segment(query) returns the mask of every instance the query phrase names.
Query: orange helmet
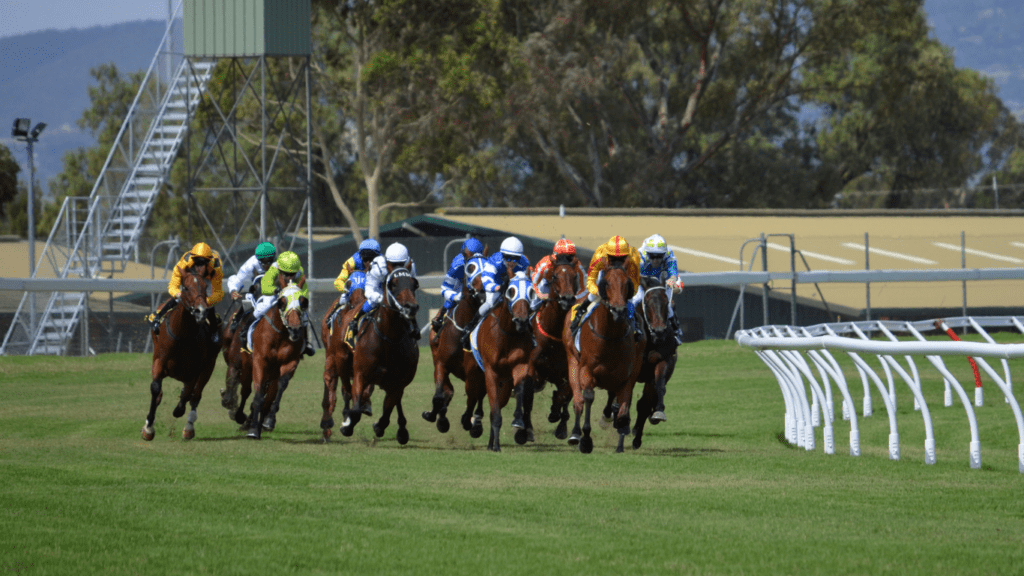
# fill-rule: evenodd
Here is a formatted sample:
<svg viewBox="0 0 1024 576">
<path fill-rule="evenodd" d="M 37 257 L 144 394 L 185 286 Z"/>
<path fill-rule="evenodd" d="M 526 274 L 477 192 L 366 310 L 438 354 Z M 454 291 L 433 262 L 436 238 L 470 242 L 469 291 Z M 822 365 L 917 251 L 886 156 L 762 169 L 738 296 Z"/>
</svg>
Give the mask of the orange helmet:
<svg viewBox="0 0 1024 576">
<path fill-rule="evenodd" d="M 213 252 L 211 247 L 207 244 L 203 242 L 199 242 L 193 247 L 190 252 L 193 257 L 199 257 L 208 259 L 213 257 Z"/>
<path fill-rule="evenodd" d="M 573 242 L 565 238 L 562 238 L 555 243 L 554 250 L 554 254 L 560 254 L 572 256 L 576 254 L 576 248 Z"/>
<path fill-rule="evenodd" d="M 627 256 L 631 254 L 631 249 L 627 241 L 623 237 L 616 235 L 607 242 L 605 246 L 609 256 Z"/>
</svg>

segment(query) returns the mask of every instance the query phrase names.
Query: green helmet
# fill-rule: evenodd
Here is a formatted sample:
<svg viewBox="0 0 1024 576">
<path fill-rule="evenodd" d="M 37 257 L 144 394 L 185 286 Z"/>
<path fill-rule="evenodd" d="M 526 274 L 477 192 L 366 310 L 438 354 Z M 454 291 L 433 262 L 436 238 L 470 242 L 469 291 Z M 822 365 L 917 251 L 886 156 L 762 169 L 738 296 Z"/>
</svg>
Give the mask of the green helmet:
<svg viewBox="0 0 1024 576">
<path fill-rule="evenodd" d="M 275 257 L 276 253 L 276 249 L 272 243 L 268 242 L 262 242 L 256 247 L 255 251 L 255 255 L 258 259 L 271 258 Z"/>
<path fill-rule="evenodd" d="M 290 273 L 297 273 L 300 268 L 300 261 L 298 255 L 290 250 L 279 254 L 277 261 L 278 268 L 283 272 Z"/>
</svg>

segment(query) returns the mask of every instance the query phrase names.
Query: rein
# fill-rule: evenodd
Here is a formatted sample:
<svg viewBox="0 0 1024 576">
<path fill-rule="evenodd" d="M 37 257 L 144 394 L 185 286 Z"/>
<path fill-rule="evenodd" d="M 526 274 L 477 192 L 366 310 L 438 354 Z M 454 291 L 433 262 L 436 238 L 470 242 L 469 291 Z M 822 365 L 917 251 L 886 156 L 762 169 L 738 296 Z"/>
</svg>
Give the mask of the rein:
<svg viewBox="0 0 1024 576">
<path fill-rule="evenodd" d="M 623 340 L 633 332 L 627 327 L 627 329 L 622 336 L 615 338 L 608 337 L 600 334 L 597 330 L 593 323 L 594 322 L 593 314 L 592 313 L 586 324 L 590 327 L 592 334 L 605 341 L 614 342 Z M 599 303 L 607 308 L 609 307 L 603 300 Z"/>
<path fill-rule="evenodd" d="M 547 338 L 553 340 L 561 342 L 561 337 L 557 337 L 553 336 L 546 331 L 541 324 L 540 313 L 539 315 L 540 306 L 534 314 L 535 323 L 538 330 L 543 335 Z M 553 303 L 557 305 L 557 300 L 549 298 L 542 302 L 541 307 L 548 305 L 549 303 Z"/>
</svg>

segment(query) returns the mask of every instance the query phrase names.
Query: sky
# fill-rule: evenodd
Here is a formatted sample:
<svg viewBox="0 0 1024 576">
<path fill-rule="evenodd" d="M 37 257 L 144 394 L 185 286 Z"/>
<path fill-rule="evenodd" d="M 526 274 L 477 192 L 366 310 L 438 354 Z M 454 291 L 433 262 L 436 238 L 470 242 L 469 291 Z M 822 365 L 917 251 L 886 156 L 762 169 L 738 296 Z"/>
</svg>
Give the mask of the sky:
<svg viewBox="0 0 1024 576">
<path fill-rule="evenodd" d="M 51 29 L 66 30 L 73 28 L 86 28 L 99 25 L 108 25 L 137 20 L 166 20 L 168 12 L 168 0 L 104 0 L 94 1 L 72 0 L 0 0 L 0 38 Z M 181 0 L 173 0 L 175 5 Z"/>
</svg>

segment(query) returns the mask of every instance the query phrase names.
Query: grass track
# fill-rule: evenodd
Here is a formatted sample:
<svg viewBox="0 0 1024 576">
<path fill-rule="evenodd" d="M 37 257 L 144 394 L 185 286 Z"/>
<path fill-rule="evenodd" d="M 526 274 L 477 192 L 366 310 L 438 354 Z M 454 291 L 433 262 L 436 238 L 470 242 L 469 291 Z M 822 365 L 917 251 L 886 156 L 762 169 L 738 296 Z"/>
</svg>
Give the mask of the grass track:
<svg viewBox="0 0 1024 576">
<path fill-rule="evenodd" d="M 1024 479 L 1017 471 L 1017 428 L 994 384 L 986 388 L 986 406 L 976 409 L 981 433 L 983 470 L 969 470 L 967 417 L 961 407 L 943 408 L 941 381 L 920 361 L 937 440 L 937 465 L 924 465 L 924 427 L 905 386 L 897 389 L 902 461 L 887 460 L 888 419 L 876 393 L 874 417 L 860 419 L 862 457 L 848 457 L 848 422 L 836 421 L 836 456 L 817 451 L 809 452 L 781 443 L 784 407 L 775 379 L 753 353 L 727 340 L 686 345 L 667 397 L 668 423 L 647 428 L 642 449 L 614 455 L 615 432 L 596 428 L 595 453 L 583 456 L 554 438 L 546 418 L 549 391 L 537 398 L 537 444 L 517 447 L 510 435 L 511 410 L 506 408 L 501 454 L 486 452 L 486 438 L 471 440 L 453 417 L 453 430 L 444 436 L 419 417 L 433 391 L 428 351 L 422 350 L 419 372 L 405 399 L 412 441 L 404 448 L 395 443 L 395 417 L 384 438 L 376 441 L 366 418 L 352 437 L 319 443 L 322 353 L 302 364 L 283 402 L 277 430 L 258 442 L 247 441 L 218 404 L 224 369 L 218 366 L 200 408 L 195 441 L 179 439 L 184 420 L 170 417 L 180 384 L 167 379 L 153 443 L 138 437 L 149 399 L 149 356 L 121 354 L 90 358 L 0 357 L 0 533 L 0 573 L 35 574 L 1015 574 L 1024 573 Z M 948 361 L 964 384 L 972 382 L 967 362 Z M 464 405 L 461 390 L 451 406 L 457 417 Z M 1012 361 L 1013 375 L 1024 374 L 1024 361 Z"/>
</svg>

